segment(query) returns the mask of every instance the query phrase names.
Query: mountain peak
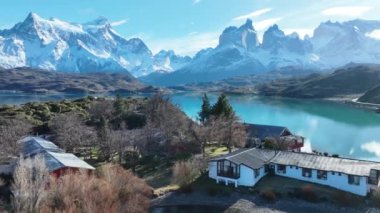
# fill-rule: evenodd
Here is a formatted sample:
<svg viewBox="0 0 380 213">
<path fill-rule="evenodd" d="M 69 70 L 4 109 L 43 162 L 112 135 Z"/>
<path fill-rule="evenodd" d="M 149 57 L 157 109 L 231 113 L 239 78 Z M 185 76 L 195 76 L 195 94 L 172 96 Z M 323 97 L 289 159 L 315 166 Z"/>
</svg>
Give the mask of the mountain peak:
<svg viewBox="0 0 380 213">
<path fill-rule="evenodd" d="M 219 38 L 219 46 L 230 46 L 241 47 L 247 50 L 251 51 L 255 49 L 259 46 L 259 43 L 256 32 L 253 27 L 251 19 L 247 19 L 247 21 L 241 26 L 239 28 L 235 27 L 229 27 L 225 29 Z"/>
<path fill-rule="evenodd" d="M 30 12 L 24 21 L 24 23 L 33 23 L 38 22 L 43 19 L 37 14 L 33 12 Z"/>
<path fill-rule="evenodd" d="M 99 26 L 106 25 L 110 25 L 110 23 L 107 18 L 103 17 L 104 16 L 100 16 L 98 17 L 92 21 L 86 23 L 86 25 L 92 25 Z"/>
<path fill-rule="evenodd" d="M 247 19 L 245 23 L 246 24 L 244 24 L 239 28 L 242 29 L 247 29 L 254 30 L 253 24 L 251 19 Z"/>
</svg>

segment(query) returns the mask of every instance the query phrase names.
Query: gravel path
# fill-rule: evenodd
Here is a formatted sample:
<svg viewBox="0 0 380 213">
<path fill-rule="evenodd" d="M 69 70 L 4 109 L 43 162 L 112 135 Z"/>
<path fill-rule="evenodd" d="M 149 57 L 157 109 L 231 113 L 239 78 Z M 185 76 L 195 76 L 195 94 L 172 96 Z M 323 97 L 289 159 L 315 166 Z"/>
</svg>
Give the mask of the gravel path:
<svg viewBox="0 0 380 213">
<path fill-rule="evenodd" d="M 354 213 L 359 212 L 380 213 L 380 209 L 357 209 L 346 207 L 340 207 L 327 203 L 311 203 L 297 199 L 283 198 L 275 202 L 269 202 L 259 197 L 259 196 L 234 193 L 229 196 L 212 196 L 202 193 L 194 192 L 190 194 L 187 194 L 172 192 L 157 198 L 152 201 L 152 207 L 172 206 L 191 205 L 189 206 L 195 205 L 214 206 L 223 207 L 224 211 L 231 212 L 229 211 L 238 212 L 298 212 L 302 213 L 307 212 L 309 213 L 314 212 L 330 212 L 334 213 L 337 212 Z"/>
</svg>

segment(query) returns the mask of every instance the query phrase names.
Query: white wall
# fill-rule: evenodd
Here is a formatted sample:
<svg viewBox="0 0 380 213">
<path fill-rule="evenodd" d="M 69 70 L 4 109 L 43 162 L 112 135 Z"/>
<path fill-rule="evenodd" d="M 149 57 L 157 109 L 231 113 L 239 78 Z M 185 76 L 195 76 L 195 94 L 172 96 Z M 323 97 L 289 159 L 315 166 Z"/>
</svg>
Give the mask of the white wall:
<svg viewBox="0 0 380 213">
<path fill-rule="evenodd" d="M 216 179 L 217 175 L 217 162 L 215 161 L 211 161 L 208 163 L 209 177 L 209 178 Z"/>
<path fill-rule="evenodd" d="M 254 175 L 254 170 L 244 165 L 240 165 L 240 177 L 241 178 L 237 179 L 237 184 L 240 186 L 253 186 L 263 177 L 268 173 L 265 173 L 264 171 L 264 167 L 260 168 L 260 173 L 258 177 L 256 179 Z M 216 180 L 218 176 L 217 175 L 217 162 L 211 161 L 213 162 L 209 162 L 208 169 L 209 167 L 209 173 L 208 171 L 209 178 L 215 179 Z M 219 179 L 228 179 L 230 178 L 225 178 L 221 176 L 220 175 Z"/>
<path fill-rule="evenodd" d="M 275 165 L 275 174 L 281 176 L 292 178 L 309 182 L 318 183 L 318 184 L 327 185 L 341 190 L 353 193 L 358 195 L 365 196 L 367 195 L 367 177 L 360 177 L 360 184 L 358 185 L 352 185 L 348 183 L 348 175 L 347 175 L 343 173 L 339 176 L 337 172 L 336 171 L 334 176 L 332 172 L 328 172 L 327 175 L 327 180 L 318 179 L 317 176 L 317 170 L 312 170 L 312 175 L 310 178 L 304 177 L 302 175 L 302 168 L 298 166 L 298 170 L 294 165 L 291 169 L 290 166 L 286 166 L 286 172 L 285 174 L 277 172 L 277 165 Z"/>
</svg>

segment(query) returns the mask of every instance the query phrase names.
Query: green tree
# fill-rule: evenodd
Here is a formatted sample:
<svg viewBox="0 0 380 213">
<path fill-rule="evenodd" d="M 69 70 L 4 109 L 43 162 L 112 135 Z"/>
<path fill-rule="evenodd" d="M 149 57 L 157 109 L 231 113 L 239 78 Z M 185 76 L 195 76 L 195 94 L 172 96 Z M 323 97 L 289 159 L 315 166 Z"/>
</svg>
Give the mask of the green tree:
<svg viewBox="0 0 380 213">
<path fill-rule="evenodd" d="M 119 93 L 118 95 L 117 93 L 116 98 L 116 99 L 114 103 L 114 115 L 117 116 L 122 116 L 120 115 L 124 114 L 125 110 L 126 110 L 126 106 L 124 100 Z"/>
<path fill-rule="evenodd" d="M 232 107 L 229 102 L 225 94 L 221 94 L 218 98 L 217 102 L 216 103 L 212 108 L 212 110 L 211 114 L 217 117 L 223 116 L 227 118 L 233 117 L 234 116 L 234 112 Z"/>
<path fill-rule="evenodd" d="M 201 107 L 201 111 L 198 113 L 199 119 L 200 122 L 205 123 L 210 116 L 211 114 L 212 109 L 207 94 L 204 94 L 203 99 L 202 97 L 202 102 L 203 102 Z"/>
</svg>

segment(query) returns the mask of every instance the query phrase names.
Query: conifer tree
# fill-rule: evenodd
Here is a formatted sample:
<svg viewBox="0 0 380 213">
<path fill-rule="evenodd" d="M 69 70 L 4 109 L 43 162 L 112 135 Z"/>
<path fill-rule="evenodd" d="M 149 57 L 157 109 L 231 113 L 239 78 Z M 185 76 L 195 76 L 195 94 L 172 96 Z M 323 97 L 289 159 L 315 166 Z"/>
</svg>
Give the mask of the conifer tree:
<svg viewBox="0 0 380 213">
<path fill-rule="evenodd" d="M 218 98 L 217 102 L 216 103 L 212 108 L 211 114 L 217 117 L 223 116 L 227 118 L 234 116 L 234 112 L 232 107 L 229 102 L 225 94 L 221 94 Z"/>
<path fill-rule="evenodd" d="M 201 111 L 198 113 L 199 119 L 201 123 L 205 123 L 210 116 L 211 114 L 211 107 L 207 94 L 204 94 L 203 99 L 202 97 L 202 102 L 203 102 L 201 107 Z"/>
</svg>

